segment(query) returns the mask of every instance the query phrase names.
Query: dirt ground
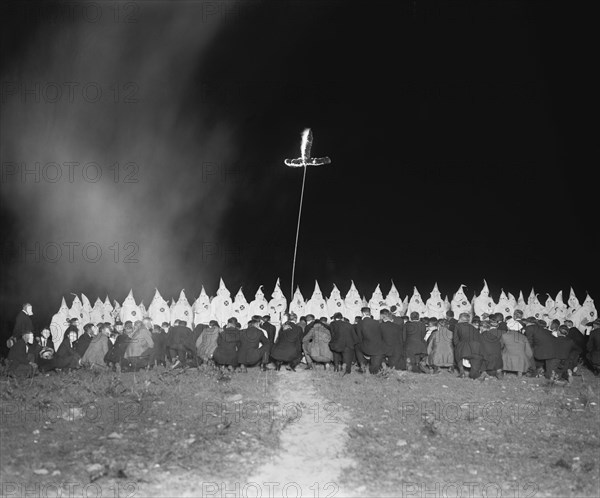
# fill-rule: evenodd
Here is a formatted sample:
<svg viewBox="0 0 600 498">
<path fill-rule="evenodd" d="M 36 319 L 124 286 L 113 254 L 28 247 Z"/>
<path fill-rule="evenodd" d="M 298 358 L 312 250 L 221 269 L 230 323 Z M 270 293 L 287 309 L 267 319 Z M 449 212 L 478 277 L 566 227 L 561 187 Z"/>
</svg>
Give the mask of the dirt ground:
<svg viewBox="0 0 600 498">
<path fill-rule="evenodd" d="M 548 384 L 546 380 L 506 376 L 504 380 L 471 381 L 445 372 L 434 375 L 387 371 L 377 376 L 354 373 L 349 375 L 318 369 L 305 372 L 300 365 L 297 372 L 249 370 L 247 374 L 223 374 L 207 367 L 184 370 L 155 369 L 134 374 L 82 371 L 41 376 L 23 380 L 0 378 L 1 496 L 251 496 L 299 496 L 322 497 L 364 496 L 493 497 L 599 496 L 600 486 L 599 450 L 600 446 L 599 380 L 586 371 L 570 385 Z"/>
</svg>

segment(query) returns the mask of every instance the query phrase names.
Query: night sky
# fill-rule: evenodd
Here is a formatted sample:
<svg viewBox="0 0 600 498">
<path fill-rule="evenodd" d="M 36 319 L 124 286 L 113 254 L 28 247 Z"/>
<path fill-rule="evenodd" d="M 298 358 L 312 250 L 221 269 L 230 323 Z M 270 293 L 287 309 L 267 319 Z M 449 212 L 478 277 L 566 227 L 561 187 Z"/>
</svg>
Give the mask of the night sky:
<svg viewBox="0 0 600 498">
<path fill-rule="evenodd" d="M 109 22 L 109 2 L 97 2 L 105 16 L 97 23 L 66 19 L 60 3 L 39 9 L 13 2 L 3 7 L 1 38 L 3 100 L 1 137 L 3 172 L 7 162 L 98 160 L 106 169 L 111 160 L 135 161 L 139 168 L 134 185 L 107 181 L 95 184 L 40 182 L 33 186 L 3 175 L 1 215 L 4 242 L 1 275 L 3 337 L 9 334 L 12 320 L 24 301 L 32 301 L 38 324 L 43 325 L 71 292 L 123 300 L 130 288 L 148 306 L 156 286 L 165 298 L 177 297 L 183 287 L 191 304 L 203 286 L 213 296 L 222 275 L 233 297 L 241 285 L 249 302 L 261 283 L 268 299 L 278 276 L 288 297 L 303 170 L 285 167 L 283 159 L 299 157 L 300 132 L 309 126 L 314 132 L 313 156 L 330 156 L 332 164 L 307 170 L 295 281 L 308 299 L 317 279 L 327 297 L 334 282 L 345 296 L 352 279 L 368 300 L 378 282 L 386 295 L 392 278 L 403 297 L 416 285 L 426 300 L 435 282 L 449 298 L 464 283 L 469 299 L 486 278 L 496 301 L 501 289 L 528 296 L 533 284 L 542 301 L 563 289 L 565 303 L 572 285 L 582 302 L 586 291 L 598 299 L 596 253 L 598 216 L 590 178 L 590 161 L 580 137 L 580 38 L 574 26 L 575 16 L 561 2 L 370 2 L 354 5 L 337 1 L 285 1 L 279 2 L 130 2 L 136 9 L 122 4 L 119 12 L 137 23 Z M 9 82 L 87 81 L 105 72 L 104 93 L 116 79 L 122 91 L 119 103 L 23 103 L 21 94 L 6 94 Z M 12 245 L 69 241 L 90 242 L 95 236 L 110 261 L 110 244 L 136 242 L 138 263 L 38 261 L 14 253 Z M 81 209 L 99 220 L 79 227 Z M 137 101 L 123 103 L 123 92 L 131 91 Z M 51 12 L 58 12 L 59 22 L 50 22 Z"/>
</svg>

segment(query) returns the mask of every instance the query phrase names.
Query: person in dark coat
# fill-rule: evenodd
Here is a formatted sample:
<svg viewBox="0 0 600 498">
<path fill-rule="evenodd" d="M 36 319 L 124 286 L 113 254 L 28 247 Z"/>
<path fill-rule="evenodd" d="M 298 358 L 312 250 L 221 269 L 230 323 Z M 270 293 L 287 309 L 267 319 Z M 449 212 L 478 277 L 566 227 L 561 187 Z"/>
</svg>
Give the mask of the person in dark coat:
<svg viewBox="0 0 600 498">
<path fill-rule="evenodd" d="M 93 337 L 94 333 L 93 328 L 95 324 L 89 323 L 84 326 L 84 333 L 77 339 L 73 345 L 74 349 L 78 353 L 80 357 L 83 357 L 89 346 Z M 72 331 L 71 325 L 67 330 L 70 332 Z"/>
<path fill-rule="evenodd" d="M 579 350 L 573 341 L 568 337 L 569 329 L 564 324 L 558 327 L 558 335 L 555 339 L 555 346 L 556 356 L 559 361 L 557 372 L 558 377 L 571 382 L 573 373 L 575 371 L 578 364 L 579 354 Z"/>
<path fill-rule="evenodd" d="M 355 347 L 356 354 L 359 365 L 359 372 L 365 372 L 367 361 L 364 355 L 369 356 L 369 370 L 371 374 L 375 374 L 380 371 L 384 358 L 387 354 L 387 350 L 380 325 L 377 321 L 372 318 L 370 308 L 364 306 L 361 310 L 362 315 L 361 319 L 356 325 L 355 329 L 358 342 Z"/>
<path fill-rule="evenodd" d="M 267 337 L 269 344 L 273 345 L 275 341 L 275 337 L 277 329 L 274 325 L 270 323 L 270 319 L 271 319 L 270 315 L 266 315 L 262 317 L 261 316 L 260 321 L 259 328 L 261 328 L 267 332 Z"/>
<path fill-rule="evenodd" d="M 49 363 L 44 363 L 43 367 L 40 365 L 40 371 L 63 370 L 68 370 L 81 368 L 81 357 L 75 350 L 72 345 L 77 341 L 77 332 L 72 330 L 69 334 L 65 334 L 61 343 L 53 357 Z"/>
<path fill-rule="evenodd" d="M 484 378 L 489 375 L 493 376 L 499 379 L 503 377 L 502 340 L 503 331 L 497 328 L 499 326 L 498 317 L 490 322 L 486 321 L 482 322 L 480 332 L 483 355 L 484 359 L 482 377 Z"/>
<path fill-rule="evenodd" d="M 270 355 L 276 366 L 276 370 L 280 370 L 282 363 L 289 363 L 288 369 L 294 371 L 296 366 L 301 362 L 302 356 L 302 342 L 303 332 L 300 326 L 289 320 L 283 324 L 283 325 L 274 345 L 272 346 Z"/>
<path fill-rule="evenodd" d="M 587 343 L 589 336 L 582 334 L 580 330 L 573 326 L 573 322 L 570 320 L 565 320 L 564 323 L 568 330 L 568 334 L 567 335 L 574 343 L 579 352 L 579 358 L 584 360 Z"/>
<path fill-rule="evenodd" d="M 23 328 L 21 337 L 13 345 L 10 349 L 7 359 L 8 363 L 8 374 L 17 377 L 29 377 L 34 375 L 37 371 L 37 365 L 35 362 L 35 353 L 33 332 Z"/>
<path fill-rule="evenodd" d="M 175 325 L 169 329 L 166 339 L 166 348 L 169 352 L 169 356 L 174 360 L 174 368 L 180 365 L 184 366 L 188 364 L 188 355 L 192 361 L 197 364 L 195 342 L 193 338 L 192 330 L 187 326 L 187 322 L 180 320 L 175 320 Z"/>
<path fill-rule="evenodd" d="M 67 335 L 74 331 L 77 333 L 77 338 L 79 338 L 80 337 L 79 322 L 78 318 L 72 318 L 67 321 L 69 325 L 65 331 L 64 335 Z"/>
<path fill-rule="evenodd" d="M 590 365 L 593 372 L 596 376 L 600 375 L 600 319 L 596 319 L 592 324 L 593 328 L 589 336 L 586 347 L 587 354 L 586 357 Z"/>
<path fill-rule="evenodd" d="M 469 321 L 470 317 L 468 313 L 461 313 L 457 322 L 453 336 L 454 357 L 459 373 L 459 377 L 463 378 L 466 377 L 463 360 L 469 360 L 471 367 L 468 377 L 475 379 L 481 375 L 481 371 L 483 364 L 483 350 L 481 346 L 481 337 L 479 331 Z"/>
<path fill-rule="evenodd" d="M 339 371 L 342 363 L 345 365 L 345 374 L 351 373 L 351 368 L 355 358 L 355 347 L 357 342 L 357 338 L 353 326 L 349 323 L 343 320 L 343 316 L 340 312 L 336 312 L 333 316 L 333 320 L 330 326 L 331 330 L 331 340 L 329 346 L 333 353 L 334 371 Z"/>
<path fill-rule="evenodd" d="M 109 344 L 109 349 L 104 359 L 105 363 L 114 370 L 120 371 L 122 362 L 133 333 L 133 325 L 130 321 L 126 321 L 124 328 L 122 322 L 117 322 L 115 326 L 116 337 L 114 343 Z"/>
<path fill-rule="evenodd" d="M 29 332 L 34 333 L 34 328 L 33 323 L 31 317 L 33 314 L 32 309 L 32 305 L 29 303 L 25 303 L 22 308 L 19 312 L 16 317 L 11 339 L 13 343 L 21 339 L 25 332 Z"/>
<path fill-rule="evenodd" d="M 429 371 L 425 364 L 427 356 L 427 345 L 425 338 L 427 332 L 426 325 L 420 320 L 418 312 L 413 311 L 410 315 L 410 321 L 405 324 L 405 344 L 406 368 L 408 371 L 428 373 Z"/>
<path fill-rule="evenodd" d="M 213 360 L 217 366 L 226 366 L 230 368 L 235 368 L 239 365 L 238 356 L 238 352 L 240 345 L 240 331 L 237 327 L 237 320 L 234 318 L 230 318 L 222 332 L 219 335 L 217 339 L 217 347 L 213 354 Z"/>
<path fill-rule="evenodd" d="M 529 325 L 525 329 L 525 335 L 529 341 L 538 367 L 538 375 L 543 368 L 546 379 L 550 379 L 556 372 L 559 365 L 559 361 L 557 357 L 555 345 L 556 345 L 555 339 L 551 331 L 541 326 L 538 321 L 528 320 Z"/>
<path fill-rule="evenodd" d="M 399 324 L 394 321 L 394 317 L 391 312 L 383 308 L 380 312 L 381 323 L 380 324 L 383 340 L 386 346 L 386 356 L 385 360 L 388 367 L 398 370 L 405 368 L 404 348 L 405 336 L 405 330 L 404 325 Z"/>
<path fill-rule="evenodd" d="M 266 366 L 269 360 L 270 343 L 268 339 L 260 328 L 260 322 L 256 320 L 251 320 L 248 324 L 247 328 L 240 331 L 240 343 L 238 351 L 238 362 L 241 366 L 242 372 L 246 372 L 248 367 L 254 366 L 260 363 L 262 370 L 266 370 Z"/>
<path fill-rule="evenodd" d="M 168 338 L 167 332 L 159 325 L 153 325 L 151 333 L 154 344 L 155 352 L 155 361 L 157 365 L 161 365 L 166 367 L 167 348 Z"/>
<path fill-rule="evenodd" d="M 454 316 L 454 312 L 452 310 L 448 310 L 446 313 L 446 319 L 448 323 L 448 324 L 447 328 L 453 333 L 454 333 L 456 326 L 458 322 L 455 318 Z"/>
</svg>

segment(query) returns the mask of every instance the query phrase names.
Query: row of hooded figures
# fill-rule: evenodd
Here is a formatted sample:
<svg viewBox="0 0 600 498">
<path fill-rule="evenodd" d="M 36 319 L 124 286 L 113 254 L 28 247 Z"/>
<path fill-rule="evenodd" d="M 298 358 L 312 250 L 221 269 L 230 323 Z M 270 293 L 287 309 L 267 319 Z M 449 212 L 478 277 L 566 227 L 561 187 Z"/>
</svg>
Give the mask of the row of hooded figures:
<svg viewBox="0 0 600 498">
<path fill-rule="evenodd" d="M 379 320 L 379 310 L 394 308 L 397 315 L 401 316 L 416 312 L 425 317 L 441 319 L 446 317 L 446 312 L 452 310 L 456 317 L 465 312 L 481 317 L 495 313 L 512 316 L 516 309 L 522 310 L 525 316 L 543 320 L 548 324 L 553 320 L 570 320 L 582 333 L 586 333 L 586 325 L 599 318 L 593 300 L 588 293 L 582 305 L 571 287 L 568 302 L 564 303 L 561 289 L 554 300 L 549 294 L 543 305 L 532 288 L 528 300 L 524 299 L 522 291 L 516 299 L 513 294 L 502 291 L 497 302 L 492 299 L 486 280 L 480 293 L 468 300 L 462 284 L 450 301 L 447 296 L 443 299 L 436 283 L 427 300 L 423 300 L 415 286 L 412 296 L 402 299 L 393 282 L 385 298 L 378 284 L 369 301 L 361 296 L 353 282 L 344 298 L 335 283 L 328 299 L 324 297 L 317 282 L 311 297 L 306 301 L 298 287 L 289 305 L 277 281 L 270 300 L 266 299 L 261 285 L 257 291 L 254 300 L 248 303 L 241 288 L 233 299 L 221 278 L 216 295 L 210 298 L 203 287 L 198 298 L 190 305 L 183 289 L 177 301 L 172 300 L 170 305 L 157 290 L 147 309 L 142 302 L 136 303 L 131 290 L 121 305 L 115 300 L 112 305 L 108 297 L 103 301 L 98 298 L 93 306 L 84 294 L 81 299 L 76 295 L 69 309 L 63 297 L 60 308 L 51 320 L 50 330 L 54 344 L 60 344 L 71 319 L 76 318 L 82 323 L 109 323 L 135 321 L 148 317 L 156 324 L 168 323 L 172 325 L 178 320 L 182 320 L 192 327 L 214 321 L 223 327 L 232 316 L 245 325 L 251 317 L 269 315 L 273 324 L 279 326 L 285 312 L 301 316 L 310 315 L 330 318 L 338 312 L 352 321 L 356 317 L 361 315 L 361 308 L 369 306 L 374 319 Z"/>
</svg>

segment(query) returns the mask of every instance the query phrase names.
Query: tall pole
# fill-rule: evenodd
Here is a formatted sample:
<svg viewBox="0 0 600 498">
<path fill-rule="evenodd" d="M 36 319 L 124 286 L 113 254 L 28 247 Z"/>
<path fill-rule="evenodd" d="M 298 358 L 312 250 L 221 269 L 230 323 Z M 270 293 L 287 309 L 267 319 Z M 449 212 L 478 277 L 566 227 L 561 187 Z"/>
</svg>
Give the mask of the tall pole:
<svg viewBox="0 0 600 498">
<path fill-rule="evenodd" d="M 296 236 L 295 243 L 293 261 L 291 281 L 291 286 L 290 303 L 292 302 L 294 293 L 294 284 L 295 270 L 297 251 L 299 235 L 299 231 L 301 218 L 302 208 L 303 202 L 303 198 L 307 168 L 308 167 L 304 166 L 303 178 L 302 185 L 299 210 L 298 216 Z"/>
</svg>

